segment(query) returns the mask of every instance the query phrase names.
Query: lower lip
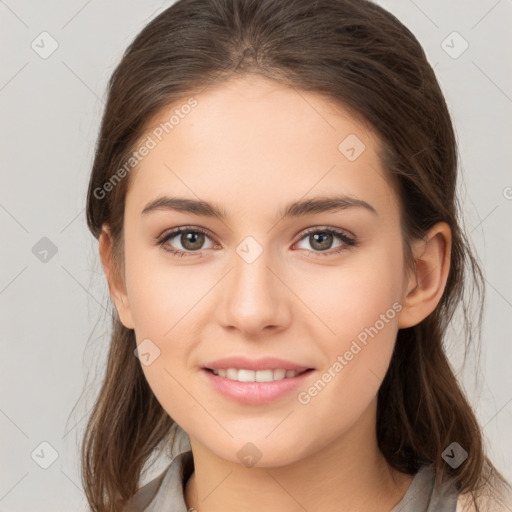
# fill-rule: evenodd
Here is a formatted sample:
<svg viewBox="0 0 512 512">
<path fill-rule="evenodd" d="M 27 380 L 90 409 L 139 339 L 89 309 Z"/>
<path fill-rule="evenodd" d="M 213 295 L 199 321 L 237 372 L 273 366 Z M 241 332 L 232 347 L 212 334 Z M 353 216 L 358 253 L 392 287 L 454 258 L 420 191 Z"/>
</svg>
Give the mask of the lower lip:
<svg viewBox="0 0 512 512">
<path fill-rule="evenodd" d="M 228 379 L 214 374 L 210 371 L 202 368 L 201 372 L 210 384 L 219 392 L 223 395 L 244 404 L 255 405 L 267 404 L 291 392 L 301 386 L 309 376 L 313 370 L 309 370 L 297 376 L 270 382 L 242 382 Z"/>
</svg>

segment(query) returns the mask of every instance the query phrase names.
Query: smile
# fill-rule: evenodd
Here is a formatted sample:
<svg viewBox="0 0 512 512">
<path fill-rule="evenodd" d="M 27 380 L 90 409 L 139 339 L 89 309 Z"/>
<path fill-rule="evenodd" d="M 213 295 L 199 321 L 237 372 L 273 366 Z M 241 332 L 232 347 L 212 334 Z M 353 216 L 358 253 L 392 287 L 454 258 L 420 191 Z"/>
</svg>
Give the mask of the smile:
<svg viewBox="0 0 512 512">
<path fill-rule="evenodd" d="M 280 369 L 251 370 L 240 368 L 214 369 L 202 368 L 200 374 L 209 388 L 225 399 L 248 405 L 264 405 L 276 401 L 280 398 L 295 397 L 294 390 L 306 387 L 306 381 L 315 370 L 309 369 L 300 371 Z"/>
<path fill-rule="evenodd" d="M 288 378 L 292 378 L 304 372 L 282 369 L 273 369 L 257 370 L 229 368 L 225 369 L 217 369 L 211 370 L 213 374 L 227 379 L 242 382 L 269 382 L 282 380 Z"/>
</svg>

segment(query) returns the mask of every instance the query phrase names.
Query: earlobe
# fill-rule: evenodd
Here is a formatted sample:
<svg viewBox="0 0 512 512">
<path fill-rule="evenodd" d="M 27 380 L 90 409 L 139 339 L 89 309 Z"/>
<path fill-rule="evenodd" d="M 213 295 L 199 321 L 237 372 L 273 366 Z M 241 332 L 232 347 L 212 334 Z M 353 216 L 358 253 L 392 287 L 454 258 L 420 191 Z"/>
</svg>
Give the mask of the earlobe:
<svg viewBox="0 0 512 512">
<path fill-rule="evenodd" d="M 399 315 L 398 328 L 405 328 L 413 326 L 419 323 L 431 313 L 437 306 L 443 294 L 449 273 L 451 249 L 451 230 L 447 223 L 441 222 L 434 225 L 423 239 L 415 241 L 412 248 L 414 259 L 414 270 L 408 278 L 402 299 L 403 308 Z"/>
<path fill-rule="evenodd" d="M 133 329 L 134 325 L 125 285 L 122 276 L 119 275 L 119 269 L 117 269 L 114 263 L 112 247 L 112 239 L 108 226 L 103 226 L 99 239 L 99 252 L 102 265 L 107 281 L 111 297 L 114 303 L 121 321 L 126 328 Z"/>
</svg>

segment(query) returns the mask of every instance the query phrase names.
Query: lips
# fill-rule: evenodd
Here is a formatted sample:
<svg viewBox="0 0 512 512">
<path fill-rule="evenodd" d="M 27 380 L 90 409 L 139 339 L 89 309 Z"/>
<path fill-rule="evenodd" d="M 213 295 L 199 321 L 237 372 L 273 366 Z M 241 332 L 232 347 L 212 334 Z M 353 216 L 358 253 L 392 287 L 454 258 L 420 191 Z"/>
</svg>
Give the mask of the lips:
<svg viewBox="0 0 512 512">
<path fill-rule="evenodd" d="M 314 377 L 314 370 L 305 371 L 293 377 L 283 379 L 269 382 L 241 382 L 236 380 L 232 380 L 215 375 L 212 371 L 202 369 L 200 375 L 208 386 L 226 399 L 247 405 L 265 405 L 280 399 L 285 399 L 292 400 L 293 392 L 300 388 L 302 389 L 307 386 L 307 382 Z"/>
<path fill-rule="evenodd" d="M 243 404 L 252 405 L 264 405 L 287 395 L 304 384 L 311 374 L 314 373 L 314 369 L 294 362 L 272 357 L 256 359 L 251 359 L 244 357 L 230 357 L 209 362 L 202 369 L 200 373 L 205 380 L 212 388 L 225 397 Z"/>
</svg>

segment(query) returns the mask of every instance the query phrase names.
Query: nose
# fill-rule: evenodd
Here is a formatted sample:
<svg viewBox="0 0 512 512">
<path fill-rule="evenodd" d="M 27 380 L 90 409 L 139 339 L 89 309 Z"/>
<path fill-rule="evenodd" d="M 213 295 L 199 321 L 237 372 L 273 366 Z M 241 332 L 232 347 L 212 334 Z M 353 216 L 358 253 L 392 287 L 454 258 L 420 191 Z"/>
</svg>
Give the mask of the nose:
<svg viewBox="0 0 512 512">
<path fill-rule="evenodd" d="M 255 338 L 271 330 L 277 332 L 285 329 L 290 325 L 293 294 L 286 285 L 286 276 L 280 274 L 280 265 L 268 256 L 269 251 L 264 251 L 253 261 L 245 259 L 239 254 L 234 254 L 232 268 L 228 275 L 224 278 L 220 293 L 221 298 L 218 304 L 216 312 L 218 322 L 225 328 L 231 330 L 238 330 L 244 337 Z"/>
</svg>

